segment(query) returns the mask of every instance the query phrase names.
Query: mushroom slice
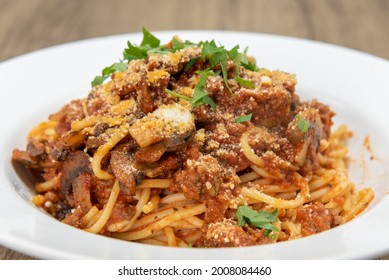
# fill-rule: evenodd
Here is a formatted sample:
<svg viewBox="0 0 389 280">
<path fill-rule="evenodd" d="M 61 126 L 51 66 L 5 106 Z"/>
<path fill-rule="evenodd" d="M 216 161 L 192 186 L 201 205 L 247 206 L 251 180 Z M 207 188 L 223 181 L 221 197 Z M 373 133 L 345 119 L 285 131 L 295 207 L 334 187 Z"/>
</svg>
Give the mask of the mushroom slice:
<svg viewBox="0 0 389 280">
<path fill-rule="evenodd" d="M 135 153 L 135 158 L 137 162 L 152 163 L 158 161 L 167 150 L 167 148 L 164 142 L 160 142 L 156 143 L 146 147 L 139 150 Z"/>
<path fill-rule="evenodd" d="M 111 159 L 110 164 L 113 172 L 115 176 L 119 180 L 121 189 L 128 195 L 133 195 L 135 192 L 135 188 L 137 181 L 137 177 L 139 172 L 134 166 L 134 161 L 130 155 L 125 151 L 117 150 L 111 151 Z"/>
<path fill-rule="evenodd" d="M 79 175 L 83 173 L 87 173 L 91 174 L 92 172 L 90 166 L 90 162 L 89 158 L 90 158 L 87 154 L 82 151 L 73 151 L 65 161 L 63 165 L 61 178 L 60 179 L 60 186 L 62 193 L 69 205 L 73 207 L 75 203 L 73 195 L 73 184 L 76 179 Z"/>
<path fill-rule="evenodd" d="M 130 133 L 141 148 L 143 148 L 158 142 L 163 141 L 167 147 L 175 146 L 183 143 L 187 137 L 191 135 L 194 132 L 195 128 L 194 118 L 189 110 L 179 104 L 175 103 L 176 104 L 163 105 L 143 118 L 136 121 L 130 128 Z"/>
</svg>

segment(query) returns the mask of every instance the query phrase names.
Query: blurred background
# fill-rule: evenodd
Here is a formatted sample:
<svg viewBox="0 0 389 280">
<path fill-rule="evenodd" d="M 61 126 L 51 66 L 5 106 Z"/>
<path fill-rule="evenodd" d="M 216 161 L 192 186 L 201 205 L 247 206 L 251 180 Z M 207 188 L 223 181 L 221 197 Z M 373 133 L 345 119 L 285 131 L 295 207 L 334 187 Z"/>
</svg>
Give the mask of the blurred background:
<svg viewBox="0 0 389 280">
<path fill-rule="evenodd" d="M 310 39 L 336 44 L 366 52 L 389 59 L 389 39 L 387 33 L 389 25 L 389 0 L 320 0 L 316 1 L 302 0 L 198 0 L 191 1 L 183 0 L 66 0 L 0 0 L 0 61 L 34 50 L 50 46 L 82 39 L 124 33 L 139 32 L 143 26 L 152 31 L 163 30 L 194 29 L 247 31 L 277 34 Z"/>
<path fill-rule="evenodd" d="M 347 47 L 389 59 L 389 0 L 280 0 L 147 0 L 8 0 L 0 0 L 0 61 L 42 48 L 83 39 L 124 33 L 139 32 L 143 26 L 151 31 L 166 30 L 228 30 L 267 33 L 311 39 Z M 30 257 L 0 246 L 0 259 L 29 259 Z"/>
</svg>

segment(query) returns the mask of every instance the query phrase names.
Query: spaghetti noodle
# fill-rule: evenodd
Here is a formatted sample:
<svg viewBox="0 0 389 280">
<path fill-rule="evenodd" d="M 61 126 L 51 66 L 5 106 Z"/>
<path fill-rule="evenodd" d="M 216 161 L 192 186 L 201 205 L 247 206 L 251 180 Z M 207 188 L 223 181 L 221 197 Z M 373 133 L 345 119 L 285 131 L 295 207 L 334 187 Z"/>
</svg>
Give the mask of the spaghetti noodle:
<svg viewBox="0 0 389 280">
<path fill-rule="evenodd" d="M 108 71 L 112 80 L 93 87 L 87 98 L 71 102 L 30 131 L 26 151 L 14 150 L 13 160 L 24 165 L 41 179 L 36 188 L 38 194 L 32 201 L 60 221 L 89 232 L 140 243 L 179 247 L 224 247 L 253 245 L 290 240 L 324 231 L 349 221 L 365 209 L 375 196 L 371 188 L 358 190 L 348 177 L 346 140 L 351 136 L 345 125 L 331 133 L 333 113 L 329 107 L 317 101 L 302 101 L 295 92 L 296 79 L 293 74 L 256 68 L 253 59 L 237 52 L 237 47 L 230 50 L 218 46 L 212 41 L 198 44 L 184 43 L 175 37 L 170 43 L 161 46 L 153 41 L 148 46 L 144 40 L 139 48 L 143 56 L 129 59 L 125 69 Z M 239 218 L 238 210 L 246 216 Z"/>
</svg>

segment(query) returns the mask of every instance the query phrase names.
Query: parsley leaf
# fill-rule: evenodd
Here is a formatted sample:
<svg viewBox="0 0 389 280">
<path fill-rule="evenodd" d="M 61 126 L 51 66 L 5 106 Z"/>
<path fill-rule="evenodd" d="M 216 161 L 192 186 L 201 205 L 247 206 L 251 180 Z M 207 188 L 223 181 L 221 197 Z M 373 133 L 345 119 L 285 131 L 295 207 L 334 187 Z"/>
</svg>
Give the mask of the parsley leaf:
<svg viewBox="0 0 389 280">
<path fill-rule="evenodd" d="M 258 69 L 254 64 L 249 61 L 246 55 L 247 51 L 247 47 L 244 52 L 245 53 L 239 53 L 238 56 L 240 63 L 243 67 L 249 70 L 254 71 L 258 71 Z"/>
<path fill-rule="evenodd" d="M 205 61 L 211 57 L 214 53 L 218 52 L 218 48 L 219 49 L 216 45 L 215 41 L 213 39 L 212 41 L 208 42 L 210 41 L 201 42 L 200 41 L 199 46 L 202 46 L 202 50 L 201 57 L 203 61 Z"/>
<path fill-rule="evenodd" d="M 236 123 L 247 122 L 251 120 L 252 114 L 248 114 L 248 115 L 241 116 L 236 118 L 235 121 Z"/>
<path fill-rule="evenodd" d="M 172 40 L 172 45 L 171 50 L 173 53 L 184 48 L 185 46 L 182 42 L 175 37 L 173 37 Z"/>
<path fill-rule="evenodd" d="M 143 39 L 140 45 L 141 46 L 137 46 L 132 44 L 128 40 L 127 44 L 128 48 L 124 50 L 123 54 L 123 58 L 129 61 L 131 60 L 138 59 L 142 59 L 147 57 L 147 53 L 150 52 L 159 52 L 166 53 L 161 49 L 159 48 L 160 44 L 160 40 L 150 33 L 147 29 L 143 28 Z"/>
<path fill-rule="evenodd" d="M 145 28 L 143 28 L 143 39 L 140 46 L 133 45 L 131 42 L 127 41 L 127 47 L 123 53 L 123 62 L 115 63 L 108 67 L 105 67 L 102 71 L 102 76 L 96 76 L 91 83 L 92 87 L 96 86 L 103 83 L 109 76 L 111 74 L 118 71 L 124 71 L 127 69 L 127 65 L 129 61 L 137 59 L 143 59 L 147 57 L 147 52 L 163 52 L 163 50 L 159 48 L 160 44 L 160 40 L 153 35 Z"/>
<path fill-rule="evenodd" d="M 227 62 L 229 59 L 233 61 L 235 65 L 236 76 L 235 80 L 242 86 L 249 88 L 255 87 L 252 82 L 243 79 L 239 77 L 239 68 L 242 66 L 253 71 L 257 71 L 257 68 L 248 59 L 246 55 L 247 47 L 243 53 L 239 53 L 239 45 L 237 45 L 230 50 L 226 50 L 224 46 L 217 46 L 214 40 L 202 42 L 196 44 L 187 40 L 183 42 L 177 37 L 173 37 L 171 43 L 160 46 L 160 40 L 153 35 L 146 28 L 142 28 L 143 38 L 139 46 L 127 41 L 127 47 L 123 52 L 123 61 L 115 63 L 108 67 L 105 67 L 102 71 L 102 75 L 96 76 L 91 83 L 92 87 L 102 84 L 112 73 L 119 71 L 125 71 L 129 61 L 137 59 L 143 59 L 147 58 L 148 53 L 154 53 L 165 54 L 170 52 L 173 53 L 189 46 L 195 46 L 202 47 L 201 56 L 192 58 L 189 61 L 182 70 L 187 71 L 195 64 L 198 59 L 202 59 L 204 62 L 208 61 L 213 69 L 216 65 L 220 65 L 221 73 L 226 88 L 232 93 L 232 91 L 228 83 Z M 210 105 L 216 111 L 216 106 L 209 94 L 204 89 L 207 78 L 200 75 L 200 84 L 196 85 L 195 92 L 192 101 L 192 106 L 194 107 L 206 104 Z M 202 71 L 214 75 L 220 75 L 220 70 L 214 72 L 210 71 Z"/>
<path fill-rule="evenodd" d="M 254 71 L 258 70 L 255 65 L 250 62 L 246 55 L 247 48 L 244 53 L 239 53 L 239 45 L 237 45 L 228 51 L 222 46 L 218 47 L 217 46 L 214 40 L 199 43 L 199 46 L 202 46 L 202 52 L 201 57 L 203 61 L 209 60 L 210 64 L 212 68 L 219 64 L 221 68 L 224 83 L 230 92 L 232 93 L 232 91 L 228 84 L 227 69 L 227 64 L 228 58 L 234 62 L 235 66 L 235 80 L 241 85 L 248 88 L 255 88 L 254 84 L 250 81 L 245 80 L 239 77 L 239 68 L 241 65 L 247 69 Z"/>
<path fill-rule="evenodd" d="M 206 104 L 210 105 L 211 108 L 215 111 L 216 111 L 216 105 L 211 97 L 210 98 L 208 94 L 204 96 L 203 99 L 203 103 Z"/>
<path fill-rule="evenodd" d="M 187 40 L 183 42 L 181 41 L 179 37 L 175 36 L 172 37 L 171 43 L 161 46 L 162 49 L 167 50 L 173 53 L 184 48 L 191 46 L 195 46 L 196 44 Z M 167 46 L 171 44 L 171 46 L 169 47 Z"/>
<path fill-rule="evenodd" d="M 246 88 L 253 89 L 255 88 L 255 86 L 253 82 L 249 80 L 246 80 L 238 76 L 235 76 L 235 79 L 238 84 Z"/>
<path fill-rule="evenodd" d="M 130 44 L 132 43 L 128 41 L 127 44 L 128 48 L 124 50 L 123 54 L 123 58 L 129 61 L 131 60 L 138 59 L 142 59 L 147 57 L 147 53 L 148 49 L 146 48 L 138 47 L 134 45 Z"/>
<path fill-rule="evenodd" d="M 228 55 L 231 60 L 235 60 L 238 56 L 239 55 L 238 48 L 239 50 L 239 45 L 237 45 L 234 47 L 229 51 L 228 50 Z"/>
<path fill-rule="evenodd" d="M 191 102 L 192 106 L 192 108 L 203 105 L 207 104 L 208 105 L 215 111 L 216 111 L 216 105 L 212 98 L 210 97 L 208 92 L 204 90 L 206 89 L 205 88 L 208 76 L 212 76 L 216 74 L 212 70 L 206 69 L 206 70 L 198 72 L 200 76 L 200 78 L 194 89 L 193 97 L 192 98 L 183 95 L 174 91 L 168 90 L 170 89 L 165 89 L 165 92 L 175 97 L 177 97 Z"/>
<path fill-rule="evenodd" d="M 216 111 L 216 106 L 214 102 L 210 96 L 209 98 L 209 93 L 205 91 L 206 82 L 208 77 L 216 74 L 211 70 L 207 69 L 203 71 L 198 72 L 200 73 L 200 78 L 198 82 L 195 87 L 194 92 L 192 99 L 192 106 L 193 108 L 206 104 L 210 105 L 213 110 Z"/>
<path fill-rule="evenodd" d="M 221 68 L 223 77 L 224 83 L 230 92 L 232 93 L 232 91 L 228 84 L 227 69 L 227 65 L 228 53 L 226 49 L 222 46 L 221 47 L 217 47 L 215 42 L 213 39 L 210 43 L 209 41 L 202 42 L 198 45 L 202 45 L 202 52 L 201 56 L 202 60 L 206 61 L 208 59 L 212 68 L 219 64 Z"/>
<path fill-rule="evenodd" d="M 241 226 L 245 225 L 246 223 L 250 225 L 254 226 L 260 229 L 266 229 L 265 235 L 269 235 L 271 231 L 278 231 L 278 228 L 271 223 L 278 221 L 278 209 L 275 209 L 272 213 L 262 210 L 258 212 L 247 206 L 239 206 L 235 213 L 238 219 L 238 225 Z"/>
<path fill-rule="evenodd" d="M 103 83 L 108 77 L 109 76 L 96 76 L 92 82 L 91 81 L 91 86 L 94 87 Z"/>
<path fill-rule="evenodd" d="M 297 125 L 300 131 L 304 133 L 306 133 L 308 130 L 310 126 L 309 122 L 303 118 L 300 114 L 297 114 L 295 118 L 297 119 Z"/>
<path fill-rule="evenodd" d="M 96 76 L 92 82 L 91 83 L 92 87 L 103 83 L 110 75 L 111 74 L 118 71 L 121 72 L 126 70 L 128 65 L 127 63 L 123 62 L 118 62 L 120 63 L 115 63 L 108 67 L 105 67 L 102 71 L 102 75 L 100 76 Z"/>
<path fill-rule="evenodd" d="M 189 70 L 197 61 L 200 57 L 193 57 L 195 58 L 191 58 L 187 64 L 185 65 L 184 70 L 185 72 Z"/>
<path fill-rule="evenodd" d="M 143 39 L 141 43 L 141 46 L 149 46 L 152 48 L 156 48 L 160 46 L 160 40 L 150 33 L 146 28 L 142 28 L 143 34 Z"/>
<path fill-rule="evenodd" d="M 103 75 L 110 75 L 110 74 L 118 71 L 121 72 L 126 70 L 128 66 L 128 64 L 124 62 L 118 62 L 120 63 L 115 63 L 110 66 L 103 69 L 102 72 Z"/>
<path fill-rule="evenodd" d="M 165 93 L 166 92 L 171 95 L 175 97 L 177 97 L 191 102 L 192 100 L 193 99 L 189 97 L 176 92 L 168 89 L 165 89 Z"/>
</svg>

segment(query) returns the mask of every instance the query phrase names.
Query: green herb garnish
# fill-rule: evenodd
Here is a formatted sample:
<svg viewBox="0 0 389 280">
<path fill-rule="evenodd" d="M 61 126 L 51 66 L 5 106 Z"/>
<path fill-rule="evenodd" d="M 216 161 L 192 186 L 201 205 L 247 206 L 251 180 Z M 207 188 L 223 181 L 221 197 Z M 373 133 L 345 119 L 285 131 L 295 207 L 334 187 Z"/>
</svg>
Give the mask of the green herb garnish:
<svg viewBox="0 0 389 280">
<path fill-rule="evenodd" d="M 191 103 L 192 99 L 192 98 L 189 97 L 176 92 L 168 89 L 165 89 L 165 93 L 166 92 L 171 95 L 175 97 L 183 99 L 187 101 L 190 101 Z"/>
<path fill-rule="evenodd" d="M 193 57 L 195 58 L 191 58 L 187 64 L 185 65 L 184 70 L 185 72 L 189 70 L 198 60 L 199 59 L 201 58 L 199 57 Z"/>
<path fill-rule="evenodd" d="M 259 70 L 254 64 L 249 61 L 247 57 L 247 53 L 248 47 L 246 47 L 243 53 L 239 53 L 239 58 L 240 62 L 244 68 L 245 68 L 252 71 L 257 71 Z"/>
<path fill-rule="evenodd" d="M 211 70 L 207 69 L 202 71 L 198 71 L 200 78 L 194 89 L 193 97 L 191 98 L 171 90 L 165 88 L 165 92 L 175 97 L 177 97 L 191 102 L 192 106 L 192 108 L 194 108 L 198 106 L 205 105 L 205 104 L 210 105 L 213 110 L 216 111 L 216 105 L 215 103 L 209 95 L 209 94 L 205 89 L 206 83 L 209 76 L 213 76 L 216 74 Z"/>
<path fill-rule="evenodd" d="M 269 235 L 271 231 L 278 231 L 278 228 L 271 223 L 278 221 L 278 209 L 275 209 L 272 213 L 262 210 L 257 212 L 249 207 L 245 206 L 239 206 L 235 214 L 238 219 L 238 225 L 241 226 L 248 224 L 256 227 L 260 229 L 266 229 L 265 235 Z"/>
<path fill-rule="evenodd" d="M 153 35 L 145 28 L 142 29 L 143 33 L 143 39 L 141 43 L 141 46 L 148 46 L 152 48 L 156 48 L 160 46 L 160 40 Z"/>
<path fill-rule="evenodd" d="M 297 119 L 297 125 L 300 131 L 304 133 L 306 133 L 308 130 L 310 126 L 309 122 L 303 118 L 300 114 L 297 114 L 295 118 Z"/>
<path fill-rule="evenodd" d="M 124 71 L 127 69 L 127 63 L 119 62 L 120 63 L 115 63 L 110 66 L 103 69 L 102 71 L 102 75 L 100 76 L 96 76 L 92 82 L 91 81 L 92 87 L 93 87 L 104 82 L 112 73 L 119 71 L 119 72 Z"/>
<path fill-rule="evenodd" d="M 247 122 L 251 120 L 252 114 L 248 114 L 248 115 L 241 116 L 236 118 L 235 121 L 236 123 Z"/>
<path fill-rule="evenodd" d="M 198 82 L 195 87 L 194 92 L 192 99 L 192 108 L 202 105 L 206 104 L 210 105 L 213 110 L 216 111 L 216 105 L 212 99 L 213 98 L 209 97 L 209 93 L 205 91 L 205 88 L 207 80 L 209 76 L 214 76 L 215 74 L 212 70 L 206 69 L 207 70 L 200 71 L 199 74 L 200 74 L 200 78 Z"/>
<path fill-rule="evenodd" d="M 239 76 L 241 66 L 254 71 L 259 70 L 248 60 L 246 55 L 247 47 L 244 53 L 239 53 L 239 45 L 237 45 L 230 50 L 226 50 L 224 46 L 217 46 L 214 40 L 197 43 L 198 47 L 202 47 L 202 56 L 191 58 L 182 71 L 187 71 L 195 64 L 197 60 L 202 59 L 204 62 L 209 61 L 210 66 L 214 68 L 219 64 L 221 71 L 204 70 L 200 72 L 200 79 L 198 83 L 195 87 L 193 98 L 191 97 L 192 107 L 196 107 L 205 104 L 210 105 L 214 111 L 216 106 L 209 93 L 204 90 L 208 76 L 213 75 L 221 75 L 227 89 L 232 93 L 230 86 L 228 84 L 227 61 L 232 60 L 235 65 L 235 80 L 242 86 L 248 88 L 254 88 L 254 84 L 251 81 L 245 80 Z M 137 59 L 145 59 L 149 53 L 154 53 L 165 54 L 170 52 L 173 53 L 189 46 L 196 46 L 195 44 L 189 41 L 181 42 L 178 37 L 173 37 L 171 42 L 166 45 L 160 45 L 160 40 L 153 35 L 146 28 L 142 28 L 143 38 L 139 46 L 127 41 L 127 47 L 123 52 L 123 58 L 121 61 L 103 69 L 102 75 L 96 76 L 91 83 L 92 87 L 102 84 L 112 73 L 119 71 L 125 71 L 129 61 Z M 171 91 L 167 90 L 169 94 L 189 101 L 187 97 Z"/>
<path fill-rule="evenodd" d="M 232 92 L 232 91 L 228 84 L 227 69 L 228 52 L 224 47 L 224 46 L 217 47 L 217 46 L 214 40 L 210 41 L 206 41 L 199 44 L 202 45 L 202 52 L 201 56 L 203 61 L 209 60 L 211 66 L 213 69 L 216 65 L 220 64 L 221 69 L 224 82 L 229 91 Z"/>
<path fill-rule="evenodd" d="M 235 76 L 235 79 L 238 84 L 246 88 L 253 89 L 255 88 L 255 86 L 253 82 L 249 80 L 246 80 L 238 76 Z"/>
<path fill-rule="evenodd" d="M 147 57 L 147 52 L 151 52 L 164 51 L 161 49 L 159 49 L 160 44 L 160 40 L 150 33 L 147 29 L 144 28 L 142 29 L 143 33 L 143 39 L 140 45 L 140 46 L 133 45 L 132 43 L 128 41 L 127 44 L 128 48 L 125 49 L 123 53 L 123 58 L 129 61 L 136 59 L 143 59 Z"/>
<path fill-rule="evenodd" d="M 172 40 L 172 44 L 171 51 L 174 52 L 175 52 L 184 48 L 185 46 L 185 44 L 183 43 L 175 37 L 173 37 Z"/>
</svg>

